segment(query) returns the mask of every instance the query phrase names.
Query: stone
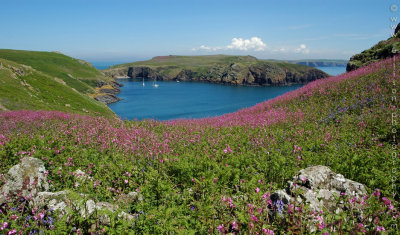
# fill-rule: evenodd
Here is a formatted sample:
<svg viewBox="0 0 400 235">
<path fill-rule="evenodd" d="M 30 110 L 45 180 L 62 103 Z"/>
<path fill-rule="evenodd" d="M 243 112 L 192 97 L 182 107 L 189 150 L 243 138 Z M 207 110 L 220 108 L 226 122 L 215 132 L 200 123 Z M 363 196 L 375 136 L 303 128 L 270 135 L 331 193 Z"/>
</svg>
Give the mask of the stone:
<svg viewBox="0 0 400 235">
<path fill-rule="evenodd" d="M 90 176 L 86 175 L 86 173 L 79 169 L 78 169 L 74 172 L 74 176 L 76 180 L 74 184 L 75 187 L 79 187 L 79 186 L 81 182 L 84 183 L 88 181 L 88 180 L 92 180 L 92 178 Z"/>
<path fill-rule="evenodd" d="M 335 173 L 325 166 L 317 165 L 319 166 L 313 166 L 299 171 L 297 175 L 293 177 L 292 181 L 288 181 L 288 187 L 284 190 L 279 190 L 270 196 L 273 202 L 280 200 L 286 205 L 294 201 L 306 203 L 310 205 L 310 209 L 317 211 L 324 209 L 333 212 L 335 212 L 337 208 L 336 198 L 340 196 L 341 192 L 359 199 L 367 195 L 366 187 L 362 184 L 345 178 L 343 175 Z"/>
<path fill-rule="evenodd" d="M 6 182 L 1 189 L 0 204 L 11 201 L 17 199 L 21 197 L 34 197 L 41 191 L 48 191 L 49 187 L 47 177 L 47 173 L 43 162 L 36 158 L 30 157 L 22 158 L 21 163 L 14 166 L 8 171 L 6 178 Z"/>
<path fill-rule="evenodd" d="M 38 207 L 39 208 L 46 208 L 52 211 L 56 211 L 59 210 L 64 212 L 67 206 L 66 202 L 68 202 L 68 196 L 67 198 L 68 192 L 66 191 L 60 191 L 55 193 L 51 192 L 39 192 L 37 196 L 34 198 L 33 202 L 34 206 Z"/>
<path fill-rule="evenodd" d="M 116 96 L 112 94 L 105 94 L 103 95 L 99 95 L 95 97 L 95 100 L 99 101 L 106 104 L 114 103 L 120 101 L 121 99 Z"/>
<path fill-rule="evenodd" d="M 117 200 L 118 202 L 126 204 L 130 204 L 137 201 L 138 200 L 140 200 L 141 201 L 142 199 L 137 192 L 131 192 L 127 194 L 120 195 Z"/>
</svg>

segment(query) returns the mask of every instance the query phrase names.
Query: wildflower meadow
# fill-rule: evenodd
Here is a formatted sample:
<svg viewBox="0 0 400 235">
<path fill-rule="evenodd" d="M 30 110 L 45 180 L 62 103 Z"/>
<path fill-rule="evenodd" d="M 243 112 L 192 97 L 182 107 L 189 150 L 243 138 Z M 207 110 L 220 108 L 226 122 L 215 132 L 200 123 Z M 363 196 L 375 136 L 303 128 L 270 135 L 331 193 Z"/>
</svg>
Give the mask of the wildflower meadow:
<svg viewBox="0 0 400 235">
<path fill-rule="evenodd" d="M 400 155 L 391 158 L 391 150 L 399 148 L 398 141 L 393 145 L 392 131 L 400 132 L 400 125 L 392 126 L 392 112 L 399 112 L 396 103 L 400 98 L 396 92 L 397 101 L 391 100 L 393 84 L 399 85 L 400 58 L 384 60 L 345 74 L 315 81 L 299 89 L 246 109 L 216 117 L 200 119 L 126 121 L 53 111 L 16 111 L 0 112 L 0 183 L 4 185 L 6 172 L 21 159 L 28 156 L 40 159 L 45 163 L 50 191 L 70 190 L 77 197 L 118 204 L 119 210 L 133 215 L 136 219 L 128 221 L 111 213 L 109 224 L 99 224 L 100 212 L 85 217 L 77 210 L 72 210 L 69 216 L 62 216 L 56 211 L 37 207 L 26 197 L 0 207 L 0 229 L 2 234 L 166 234 L 398 234 L 399 219 Z M 311 211 L 306 204 L 292 202 L 287 206 L 272 202 L 270 196 L 274 191 L 285 187 L 287 182 L 301 169 L 313 165 L 324 165 L 347 178 L 366 185 L 369 195 L 361 199 L 355 199 L 348 195 L 340 195 L 336 200 L 347 209 L 336 214 L 325 210 Z M 133 203 L 121 203 L 118 198 L 135 191 L 139 198 Z M 79 168 L 90 180 L 77 184 L 78 178 L 73 176 Z"/>
</svg>

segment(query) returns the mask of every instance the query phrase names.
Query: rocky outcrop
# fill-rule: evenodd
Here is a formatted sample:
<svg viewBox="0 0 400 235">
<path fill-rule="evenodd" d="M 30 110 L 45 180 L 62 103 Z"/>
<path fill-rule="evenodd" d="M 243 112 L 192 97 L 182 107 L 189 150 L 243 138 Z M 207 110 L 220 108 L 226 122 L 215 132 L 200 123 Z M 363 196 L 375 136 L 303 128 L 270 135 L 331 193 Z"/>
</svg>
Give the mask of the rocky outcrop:
<svg viewBox="0 0 400 235">
<path fill-rule="evenodd" d="M 274 204 L 281 203 L 285 205 L 295 202 L 309 204 L 311 210 L 317 211 L 322 210 L 327 210 L 331 212 L 335 212 L 338 210 L 343 209 L 337 203 L 336 198 L 343 194 L 360 199 L 367 195 L 366 186 L 351 180 L 347 179 L 341 174 L 337 174 L 325 166 L 317 165 L 319 166 L 313 166 L 299 171 L 297 175 L 293 177 L 292 181 L 288 181 L 288 185 L 286 189 L 276 191 L 275 193 L 270 196 Z"/>
<path fill-rule="evenodd" d="M 121 100 L 123 100 L 113 94 L 99 94 L 95 96 L 95 100 L 99 101 L 103 103 L 108 104 L 114 103 L 119 101 Z"/>
<path fill-rule="evenodd" d="M 101 72 L 105 75 L 111 77 L 115 79 L 118 78 L 125 78 L 127 76 L 128 72 L 128 68 L 127 67 L 124 67 L 120 68 L 110 68 L 106 70 L 102 70 Z"/>
<path fill-rule="evenodd" d="M 396 28 L 394 33 L 392 37 L 386 40 L 381 41 L 377 44 L 373 46 L 373 47 L 351 57 L 347 65 L 346 70 L 349 71 L 355 70 L 359 68 L 386 58 L 396 56 L 394 55 L 400 54 L 400 31 L 399 33 L 400 26 L 400 22 Z"/>
<path fill-rule="evenodd" d="M 122 100 L 115 95 L 121 92 L 120 87 L 124 86 L 123 85 L 115 81 L 106 82 L 104 81 L 97 81 L 96 84 L 97 88 L 94 97 L 96 100 L 101 102 L 107 104 L 113 103 Z"/>
</svg>

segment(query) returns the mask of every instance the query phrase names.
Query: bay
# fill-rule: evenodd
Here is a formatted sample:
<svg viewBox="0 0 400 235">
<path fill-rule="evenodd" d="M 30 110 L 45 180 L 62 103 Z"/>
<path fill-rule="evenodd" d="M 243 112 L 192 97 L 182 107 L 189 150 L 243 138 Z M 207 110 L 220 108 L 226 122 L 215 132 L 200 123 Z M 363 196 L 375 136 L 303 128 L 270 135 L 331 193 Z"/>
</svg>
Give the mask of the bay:
<svg viewBox="0 0 400 235">
<path fill-rule="evenodd" d="M 237 111 L 243 108 L 250 107 L 256 104 L 273 98 L 299 88 L 303 85 L 283 86 L 257 87 L 236 86 L 195 82 L 183 82 L 157 81 L 158 88 L 153 86 L 154 81 L 145 81 L 145 87 L 140 79 L 121 79 L 117 82 L 124 84 L 118 97 L 124 100 L 108 105 L 121 119 L 136 120 L 150 119 L 163 120 L 167 120 L 183 118 L 200 118 L 216 116 Z"/>
<path fill-rule="evenodd" d="M 332 76 L 336 76 L 346 72 L 346 67 L 342 66 L 339 66 L 335 67 L 316 67 L 316 68 L 321 70 L 327 73 Z"/>
</svg>

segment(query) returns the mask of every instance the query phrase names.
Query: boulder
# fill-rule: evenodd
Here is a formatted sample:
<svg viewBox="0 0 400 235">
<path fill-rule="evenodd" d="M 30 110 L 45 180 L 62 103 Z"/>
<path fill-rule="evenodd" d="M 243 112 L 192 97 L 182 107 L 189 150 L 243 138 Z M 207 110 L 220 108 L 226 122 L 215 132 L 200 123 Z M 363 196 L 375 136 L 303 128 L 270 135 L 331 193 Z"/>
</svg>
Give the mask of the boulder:
<svg viewBox="0 0 400 235">
<path fill-rule="evenodd" d="M 140 201 L 144 200 L 143 199 L 140 195 L 139 197 L 139 193 L 135 192 L 129 192 L 131 193 L 121 195 L 117 198 L 117 202 L 125 204 L 131 204 L 139 200 Z"/>
<path fill-rule="evenodd" d="M 97 95 L 95 98 L 95 100 L 99 101 L 106 104 L 114 103 L 120 101 L 121 99 L 116 96 L 112 94 L 103 94 L 101 95 Z"/>
<path fill-rule="evenodd" d="M 2 186 L 1 191 L 0 200 L 0 204 L 12 201 L 19 198 L 24 197 L 34 197 L 41 191 L 47 191 L 49 187 L 46 170 L 43 162 L 36 158 L 30 157 L 26 157 L 21 159 L 21 163 L 14 166 L 8 171 L 6 178 L 6 183 Z"/>
<path fill-rule="evenodd" d="M 337 174 L 325 166 L 317 165 L 319 166 L 313 166 L 299 171 L 297 175 L 293 177 L 292 181 L 288 181 L 288 187 L 284 190 L 279 190 L 271 195 L 271 199 L 275 204 L 278 200 L 283 202 L 286 205 L 294 201 L 306 203 L 310 205 L 310 209 L 315 211 L 324 210 L 334 212 L 338 209 L 336 198 L 343 194 L 361 199 L 363 197 L 367 195 L 366 186 L 351 180 L 347 179 L 341 174 Z"/>
</svg>

